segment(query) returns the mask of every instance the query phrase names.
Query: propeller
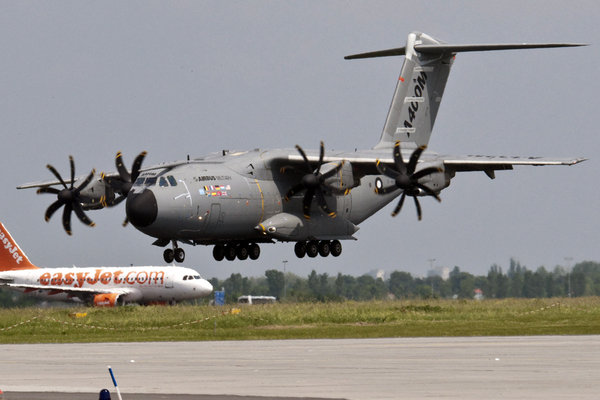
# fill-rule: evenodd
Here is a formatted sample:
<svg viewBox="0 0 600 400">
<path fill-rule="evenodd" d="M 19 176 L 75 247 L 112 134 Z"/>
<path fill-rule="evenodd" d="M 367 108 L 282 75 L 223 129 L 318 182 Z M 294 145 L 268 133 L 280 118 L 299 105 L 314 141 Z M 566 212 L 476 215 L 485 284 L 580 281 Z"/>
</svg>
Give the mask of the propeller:
<svg viewBox="0 0 600 400">
<path fill-rule="evenodd" d="M 127 196 L 134 182 L 137 180 L 143 160 L 148 153 L 144 151 L 137 156 L 132 165 L 131 173 L 129 173 L 123 163 L 121 150 L 119 151 L 116 156 L 115 162 L 120 179 L 108 177 L 103 173 L 101 175 L 102 180 L 109 186 L 112 188 L 115 193 L 121 195 L 103 203 L 107 207 L 112 207 L 117 205 L 127 198 Z M 128 220 L 127 218 L 123 221 L 123 226 L 127 226 Z"/>
<path fill-rule="evenodd" d="M 426 149 L 425 145 L 418 147 L 412 154 L 407 165 L 404 161 L 401 154 L 400 141 L 396 141 L 393 156 L 396 169 L 382 165 L 378 159 L 376 165 L 379 172 L 384 175 L 395 180 L 394 184 L 390 186 L 382 188 L 375 188 L 375 193 L 380 194 L 386 194 L 391 193 L 399 189 L 404 190 L 397 205 L 391 216 L 396 216 L 400 211 L 404 203 L 406 195 L 413 197 L 417 211 L 418 219 L 422 220 L 422 213 L 420 204 L 417 196 L 420 190 L 424 191 L 429 196 L 433 197 L 441 203 L 440 197 L 432 190 L 426 186 L 418 182 L 420 179 L 429 174 L 437 172 L 442 172 L 442 170 L 436 167 L 432 167 L 426 168 L 415 173 L 416 166 L 422 153 Z"/>
<path fill-rule="evenodd" d="M 295 194 L 305 191 L 303 202 L 303 210 L 304 216 L 308 221 L 310 218 L 310 208 L 313 198 L 316 198 L 317 204 L 326 214 L 332 218 L 336 216 L 335 212 L 330 210 L 325 199 L 325 192 L 330 191 L 336 194 L 341 194 L 345 195 L 349 193 L 351 189 L 339 189 L 326 183 L 326 180 L 337 174 L 344 164 L 344 161 L 332 169 L 323 174 L 320 172 L 324 157 L 325 149 L 323 141 L 320 141 L 320 155 L 317 169 L 313 171 L 313 169 L 303 149 L 298 145 L 295 146 L 304 160 L 305 164 L 304 168 L 300 169 L 292 166 L 286 166 L 281 168 L 281 172 L 285 173 L 286 171 L 301 172 L 305 174 L 302 178 L 302 182 L 294 186 L 287 192 L 285 197 L 286 203 Z"/>
<path fill-rule="evenodd" d="M 45 219 L 47 223 L 52 216 L 60 207 L 64 206 L 62 221 L 64 229 L 68 235 L 72 235 L 71 228 L 71 214 L 73 210 L 81 222 L 92 227 L 96 225 L 86 216 L 80 203 L 88 203 L 92 199 L 81 195 L 82 190 L 91 182 L 95 174 L 95 168 L 79 186 L 74 187 L 75 179 L 75 167 L 73 157 L 69 155 L 71 176 L 70 187 L 66 184 L 59 173 L 52 165 L 48 164 L 46 167 L 51 171 L 64 187 L 64 189 L 60 190 L 53 187 L 46 187 L 38 189 L 37 194 L 48 193 L 57 195 L 57 200 L 48 207 L 45 214 Z"/>
</svg>

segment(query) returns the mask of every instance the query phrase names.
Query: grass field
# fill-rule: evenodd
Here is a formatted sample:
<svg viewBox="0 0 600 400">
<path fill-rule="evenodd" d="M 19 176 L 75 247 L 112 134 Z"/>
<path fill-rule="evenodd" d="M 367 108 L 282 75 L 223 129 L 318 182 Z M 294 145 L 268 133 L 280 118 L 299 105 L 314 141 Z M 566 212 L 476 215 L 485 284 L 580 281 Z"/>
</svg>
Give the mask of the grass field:
<svg viewBox="0 0 600 400">
<path fill-rule="evenodd" d="M 476 301 L 472 300 L 409 300 L 405 301 L 283 304 L 235 307 L 179 306 L 162 306 L 105 308 L 49 309 L 29 308 L 0 310 L 0 343 L 54 343 L 132 341 L 254 340 L 269 339 L 354 338 L 441 336 L 474 336 L 600 334 L 600 297 L 586 297 L 571 299 L 513 299 Z M 73 313 L 88 314 L 78 318 L 68 315 Z"/>
</svg>

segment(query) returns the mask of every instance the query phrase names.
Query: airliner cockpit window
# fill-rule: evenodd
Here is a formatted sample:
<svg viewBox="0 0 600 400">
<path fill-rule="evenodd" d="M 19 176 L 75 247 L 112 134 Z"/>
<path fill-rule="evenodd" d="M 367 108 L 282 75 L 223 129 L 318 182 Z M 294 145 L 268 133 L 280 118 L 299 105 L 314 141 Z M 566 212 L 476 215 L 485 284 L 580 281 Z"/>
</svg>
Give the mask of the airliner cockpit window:
<svg viewBox="0 0 600 400">
<path fill-rule="evenodd" d="M 175 178 L 173 176 L 169 175 L 168 177 L 167 175 L 167 180 L 169 181 L 170 185 L 174 187 L 175 186 L 177 186 L 177 182 Z"/>
<path fill-rule="evenodd" d="M 160 177 L 159 184 L 160 187 L 168 187 L 169 185 L 166 180 L 165 177 Z"/>
</svg>

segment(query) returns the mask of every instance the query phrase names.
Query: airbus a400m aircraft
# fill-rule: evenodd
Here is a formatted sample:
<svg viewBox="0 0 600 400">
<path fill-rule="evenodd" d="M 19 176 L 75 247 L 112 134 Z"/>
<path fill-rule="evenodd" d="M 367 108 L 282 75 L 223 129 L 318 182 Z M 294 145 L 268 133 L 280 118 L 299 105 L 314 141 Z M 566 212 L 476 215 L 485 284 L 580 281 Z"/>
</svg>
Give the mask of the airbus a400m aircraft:
<svg viewBox="0 0 600 400">
<path fill-rule="evenodd" d="M 154 303 L 175 303 L 179 301 L 203 298 L 211 294 L 213 289 L 212 285 L 194 270 L 187 268 L 173 266 L 159 267 L 135 267 L 63 268 L 39 268 L 32 264 L 1 222 L 0 225 L 0 287 L 4 286 L 27 295 L 47 300 L 80 302 L 99 306 L 112 307 L 118 304 L 135 303 L 145 304 Z"/>
<path fill-rule="evenodd" d="M 137 157 L 130 172 L 124 167 L 120 151 L 116 156 L 117 171 L 97 176 L 94 169 L 88 176 L 76 177 L 72 157 L 70 179 L 66 180 L 49 164 L 48 169 L 56 176 L 55 180 L 25 184 L 18 188 L 39 188 L 38 193 L 54 193 L 58 198 L 46 211 L 46 221 L 60 208 L 64 207 L 62 220 L 65 231 L 71 235 L 70 218 L 73 210 L 83 223 L 94 226 L 84 211 L 116 205 L 126 199 L 127 220 L 137 229 L 154 238 L 157 246 L 172 246 L 164 251 L 164 260 L 183 262 L 185 254 L 179 244 L 212 245 L 215 260 L 256 259 L 260 256 L 259 243 L 294 242 L 297 257 L 338 256 L 342 253 L 341 240 L 353 239 L 359 224 L 400 196 L 392 216 L 400 211 L 407 196 L 413 199 L 419 220 L 422 215 L 419 197 L 428 196 L 440 200 L 440 192 L 447 187 L 457 172 L 482 171 L 493 179 L 497 170 L 510 170 L 516 165 L 571 165 L 585 160 L 581 158 L 555 158 L 488 156 L 444 156 L 426 150 L 442 98 L 449 73 L 458 52 L 582 46 L 565 43 L 541 44 L 513 44 L 451 45 L 417 31 L 409 35 L 405 47 L 350 56 L 345 59 L 393 56 L 405 56 L 400 75 L 381 137 L 372 149 L 350 152 L 326 151 L 322 141 L 319 150 L 305 151 L 301 148 L 241 151 L 224 151 L 186 160 L 142 168 L 145 151 Z M 51 186 L 62 185 L 60 190 Z"/>
</svg>

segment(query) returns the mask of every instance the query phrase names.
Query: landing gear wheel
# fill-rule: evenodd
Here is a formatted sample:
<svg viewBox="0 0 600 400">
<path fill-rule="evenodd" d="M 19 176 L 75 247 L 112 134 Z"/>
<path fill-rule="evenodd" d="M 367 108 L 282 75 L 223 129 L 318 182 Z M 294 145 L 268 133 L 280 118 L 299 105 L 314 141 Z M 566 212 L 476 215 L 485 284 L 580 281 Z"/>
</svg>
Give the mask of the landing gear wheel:
<svg viewBox="0 0 600 400">
<path fill-rule="evenodd" d="M 225 255 L 225 251 L 224 246 L 220 245 L 215 245 L 213 249 L 213 256 L 216 261 L 221 261 L 224 259 Z"/>
<path fill-rule="evenodd" d="M 172 263 L 174 259 L 174 253 L 173 249 L 166 249 L 163 254 L 164 259 L 166 263 Z"/>
<path fill-rule="evenodd" d="M 224 253 L 225 257 L 228 261 L 232 261 L 235 260 L 236 256 L 236 247 L 233 245 L 229 244 L 225 246 Z"/>
<path fill-rule="evenodd" d="M 296 243 L 294 249 L 295 254 L 298 258 L 302 258 L 306 255 L 307 251 L 307 247 L 305 242 L 299 242 L 301 241 L 297 242 Z"/>
<path fill-rule="evenodd" d="M 324 240 L 319 243 L 318 248 L 319 254 L 323 257 L 327 257 L 330 253 L 330 242 L 325 240 Z"/>
<path fill-rule="evenodd" d="M 175 260 L 179 263 L 182 263 L 185 259 L 185 251 L 181 248 L 176 248 L 174 251 L 174 256 Z"/>
<path fill-rule="evenodd" d="M 254 243 L 250 245 L 248 249 L 250 259 L 255 260 L 256 260 L 259 258 L 260 254 L 260 248 L 258 244 Z"/>
<path fill-rule="evenodd" d="M 237 246 L 236 250 L 236 254 L 239 260 L 245 260 L 248 258 L 249 254 L 247 245 L 243 244 L 241 244 Z"/>
<path fill-rule="evenodd" d="M 314 240 L 313 241 L 309 241 L 306 246 L 306 252 L 307 256 L 311 258 L 315 258 L 318 255 L 319 251 L 318 246 L 318 242 Z"/>
<path fill-rule="evenodd" d="M 342 252 L 342 246 L 339 240 L 333 240 L 331 243 L 330 247 L 331 255 L 335 257 L 338 257 Z"/>
</svg>

